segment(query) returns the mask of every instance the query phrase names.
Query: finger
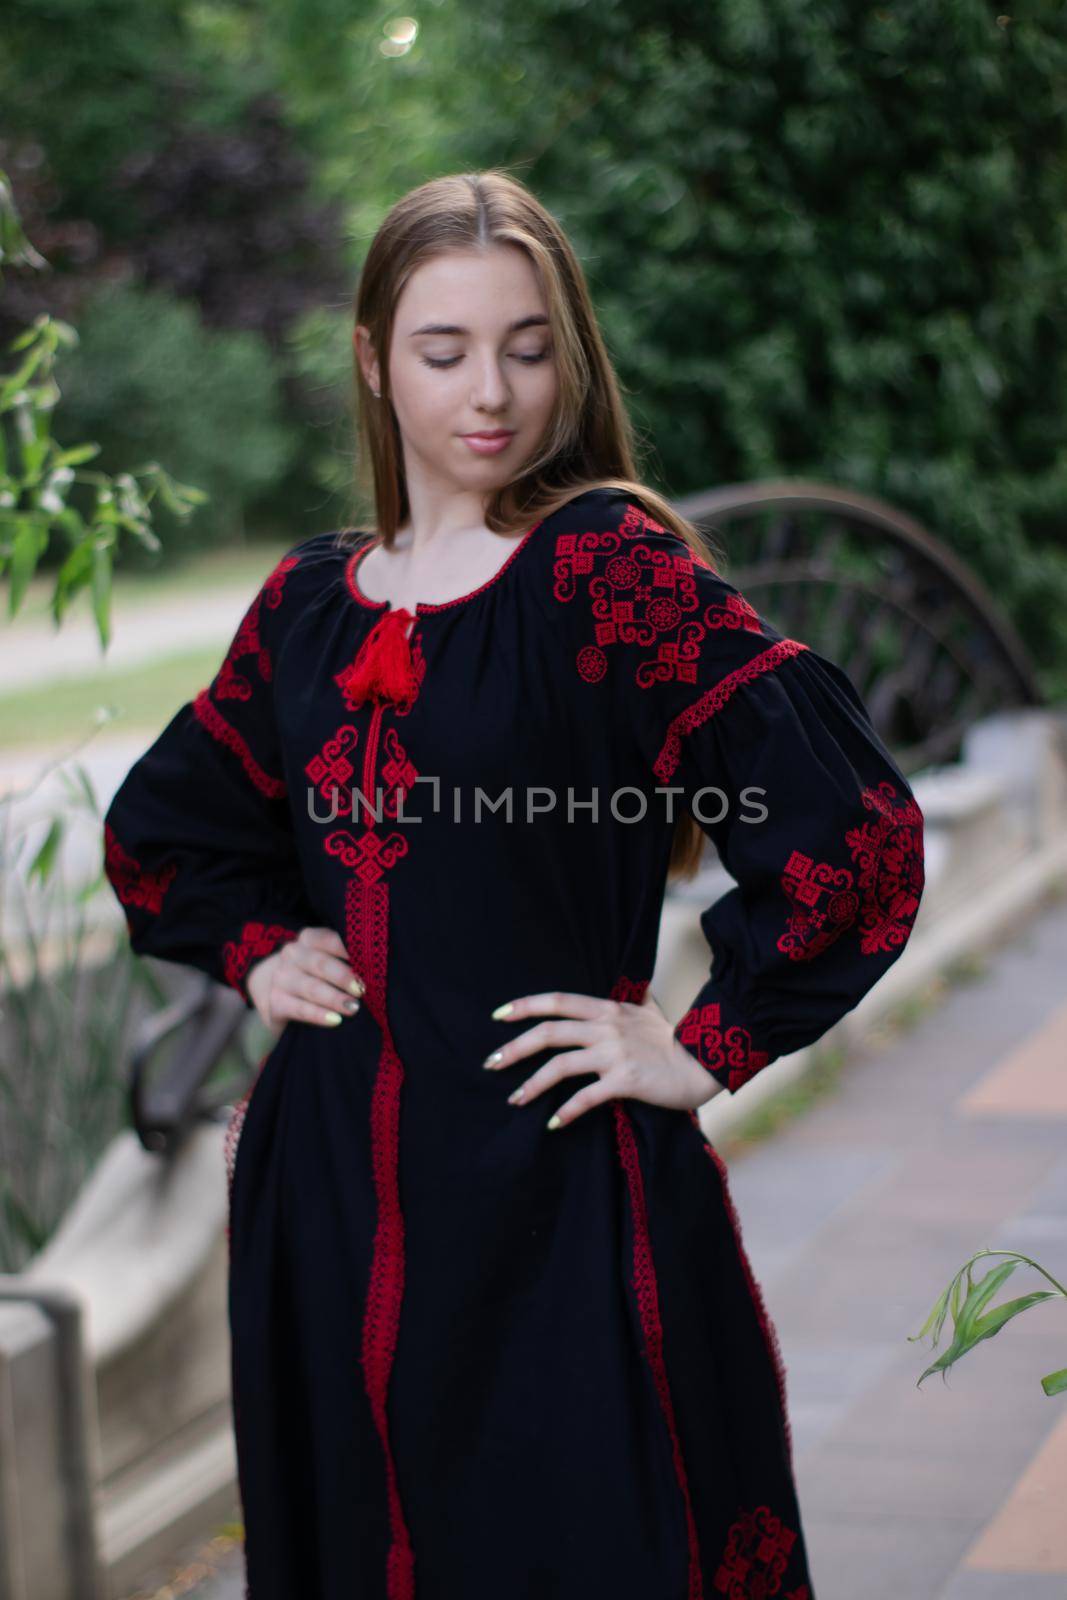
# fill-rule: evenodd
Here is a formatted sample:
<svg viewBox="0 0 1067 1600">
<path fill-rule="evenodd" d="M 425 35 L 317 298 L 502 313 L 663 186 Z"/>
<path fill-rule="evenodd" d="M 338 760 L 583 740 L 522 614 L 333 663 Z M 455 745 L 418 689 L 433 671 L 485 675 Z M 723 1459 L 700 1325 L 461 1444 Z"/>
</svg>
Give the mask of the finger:
<svg viewBox="0 0 1067 1600">
<path fill-rule="evenodd" d="M 297 942 L 290 950 L 289 963 L 302 973 L 331 985 L 342 994 L 361 997 L 366 990 L 362 980 L 347 963 L 321 949 L 310 945 L 302 946 Z"/>
<path fill-rule="evenodd" d="M 537 994 L 523 996 L 506 1002 L 494 1010 L 492 1015 L 495 1020 L 521 1020 L 529 1016 L 558 1015 L 579 1019 L 594 1020 L 609 1014 L 617 1003 L 611 1000 L 585 994 L 565 991 L 551 991 Z"/>
<path fill-rule="evenodd" d="M 580 1116 L 598 1105 L 606 1103 L 618 1097 L 617 1092 L 610 1085 L 610 1079 L 601 1079 L 595 1084 L 584 1088 L 560 1106 L 546 1124 L 548 1131 L 557 1131 L 571 1124 Z"/>
<path fill-rule="evenodd" d="M 512 1104 L 527 1104 L 546 1090 L 567 1077 L 592 1073 L 599 1074 L 610 1069 L 611 1062 L 602 1047 L 591 1047 L 586 1049 L 571 1051 L 552 1058 L 508 1095 L 508 1102 Z"/>
<path fill-rule="evenodd" d="M 304 1022 L 323 1027 L 337 1027 L 347 1018 L 335 1008 L 314 1003 L 291 991 L 283 990 L 272 996 L 271 1013 L 274 1020 L 291 1020 Z"/>
<path fill-rule="evenodd" d="M 595 1024 L 577 1021 L 545 1020 L 491 1053 L 482 1065 L 491 1070 L 509 1066 L 542 1050 L 561 1045 L 592 1045 L 600 1040 L 600 1031 Z"/>
<path fill-rule="evenodd" d="M 279 973 L 276 980 L 280 989 L 306 1001 L 320 1010 L 330 1010 L 352 1016 L 361 1006 L 358 998 L 312 976 L 301 972 Z"/>
</svg>

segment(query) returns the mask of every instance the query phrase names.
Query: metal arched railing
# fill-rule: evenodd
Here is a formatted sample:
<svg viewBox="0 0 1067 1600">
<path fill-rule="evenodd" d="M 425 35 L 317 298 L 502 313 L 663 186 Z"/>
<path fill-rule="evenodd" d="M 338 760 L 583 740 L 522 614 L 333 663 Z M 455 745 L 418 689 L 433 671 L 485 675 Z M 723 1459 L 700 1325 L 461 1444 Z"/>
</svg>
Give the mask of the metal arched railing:
<svg viewBox="0 0 1067 1600">
<path fill-rule="evenodd" d="M 880 500 L 815 482 L 773 480 L 725 487 L 675 501 L 676 509 L 724 550 L 723 573 L 780 632 L 800 638 L 844 669 L 868 707 L 873 725 L 906 773 L 957 757 L 966 727 L 990 711 L 1042 703 L 1027 648 L 988 589 L 953 552 L 916 522 Z"/>
</svg>

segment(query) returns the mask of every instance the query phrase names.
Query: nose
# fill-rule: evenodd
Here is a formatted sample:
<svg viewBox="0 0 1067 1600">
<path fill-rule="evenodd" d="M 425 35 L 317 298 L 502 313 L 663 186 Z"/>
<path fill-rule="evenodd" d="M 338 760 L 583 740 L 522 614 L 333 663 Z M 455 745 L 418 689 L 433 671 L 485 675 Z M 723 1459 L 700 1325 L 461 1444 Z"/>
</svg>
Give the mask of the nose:
<svg viewBox="0 0 1067 1600">
<path fill-rule="evenodd" d="M 470 399 L 474 409 L 495 413 L 503 410 L 510 400 L 510 390 L 506 376 L 497 357 L 487 354 L 477 368 Z"/>
</svg>

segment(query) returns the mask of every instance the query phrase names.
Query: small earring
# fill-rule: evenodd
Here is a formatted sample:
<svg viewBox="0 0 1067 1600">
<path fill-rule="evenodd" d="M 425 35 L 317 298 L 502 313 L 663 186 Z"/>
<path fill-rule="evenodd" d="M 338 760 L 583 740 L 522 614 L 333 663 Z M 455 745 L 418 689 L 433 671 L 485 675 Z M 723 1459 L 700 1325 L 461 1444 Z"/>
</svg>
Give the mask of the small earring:
<svg viewBox="0 0 1067 1600">
<path fill-rule="evenodd" d="M 372 390 L 373 398 L 380 398 L 380 390 Z"/>
</svg>

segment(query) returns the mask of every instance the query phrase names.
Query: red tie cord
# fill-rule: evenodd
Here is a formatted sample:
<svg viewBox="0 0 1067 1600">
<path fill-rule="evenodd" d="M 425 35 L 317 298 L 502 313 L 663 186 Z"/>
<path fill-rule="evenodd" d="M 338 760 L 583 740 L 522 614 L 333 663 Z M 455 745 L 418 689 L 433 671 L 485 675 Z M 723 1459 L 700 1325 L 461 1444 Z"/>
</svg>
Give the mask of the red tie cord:
<svg viewBox="0 0 1067 1600">
<path fill-rule="evenodd" d="M 371 698 L 403 703 L 413 697 L 418 687 L 406 632 L 413 614 L 402 607 L 385 611 L 367 636 L 346 676 L 344 686 L 346 697 L 352 705 L 358 705 Z"/>
</svg>

